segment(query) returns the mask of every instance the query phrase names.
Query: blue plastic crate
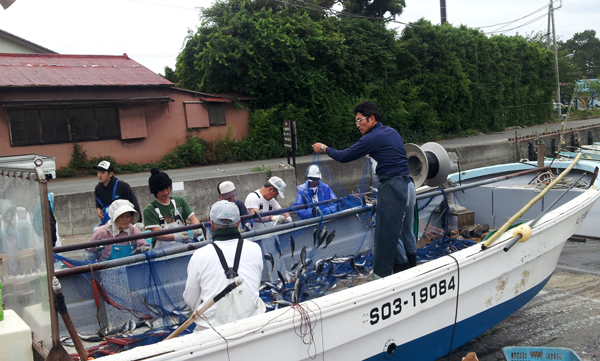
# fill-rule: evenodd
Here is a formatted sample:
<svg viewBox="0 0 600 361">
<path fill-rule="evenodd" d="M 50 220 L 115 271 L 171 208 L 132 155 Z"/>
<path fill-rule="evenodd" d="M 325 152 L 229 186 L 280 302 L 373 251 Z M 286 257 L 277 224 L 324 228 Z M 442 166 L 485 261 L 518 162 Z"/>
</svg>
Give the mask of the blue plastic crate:
<svg viewBox="0 0 600 361">
<path fill-rule="evenodd" d="M 581 361 L 581 358 L 573 351 L 571 349 L 558 347 L 531 347 L 511 346 L 502 348 L 504 356 L 507 361 L 552 361 L 556 360 L 565 361 Z"/>
</svg>

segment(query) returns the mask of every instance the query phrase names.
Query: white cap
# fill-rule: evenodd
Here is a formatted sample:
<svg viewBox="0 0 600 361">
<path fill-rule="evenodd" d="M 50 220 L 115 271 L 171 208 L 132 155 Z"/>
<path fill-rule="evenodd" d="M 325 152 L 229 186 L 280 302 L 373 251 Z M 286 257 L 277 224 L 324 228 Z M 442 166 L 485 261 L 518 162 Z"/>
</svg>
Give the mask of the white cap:
<svg viewBox="0 0 600 361">
<path fill-rule="evenodd" d="M 282 198 L 285 198 L 283 193 L 286 187 L 286 185 L 284 181 L 280 178 L 275 176 L 272 176 L 268 181 L 272 186 L 276 188 Z"/>
<path fill-rule="evenodd" d="M 318 166 L 316 165 L 310 165 L 307 170 L 307 173 L 306 178 L 316 178 L 321 179 L 321 173 Z"/>
<path fill-rule="evenodd" d="M 238 207 L 235 203 L 224 200 L 220 200 L 212 205 L 210 212 L 210 220 L 216 224 L 235 227 L 240 219 L 240 215 Z"/>
<path fill-rule="evenodd" d="M 237 195 L 238 193 L 234 185 L 231 181 L 224 181 L 220 183 L 219 183 L 217 188 L 218 190 L 218 194 L 227 199 Z"/>
<path fill-rule="evenodd" d="M 114 221 L 121 215 L 128 212 L 133 212 L 132 217 L 132 223 L 136 223 L 139 219 L 139 214 L 134 208 L 133 204 L 129 200 L 123 199 L 115 199 L 109 207 L 108 212 L 110 219 Z"/>
</svg>

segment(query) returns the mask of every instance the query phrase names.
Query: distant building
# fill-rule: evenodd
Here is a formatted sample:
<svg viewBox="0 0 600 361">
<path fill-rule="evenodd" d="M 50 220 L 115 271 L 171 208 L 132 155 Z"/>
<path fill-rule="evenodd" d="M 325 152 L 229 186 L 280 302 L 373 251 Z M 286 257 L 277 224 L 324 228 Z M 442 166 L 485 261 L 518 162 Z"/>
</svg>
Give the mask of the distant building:
<svg viewBox="0 0 600 361">
<path fill-rule="evenodd" d="M 57 53 L 53 51 L 21 38 L 17 36 L 2 30 L 0 30 L 0 53 L 49 53 L 54 54 Z"/>
<path fill-rule="evenodd" d="M 248 110 L 235 107 L 234 101 L 247 102 L 249 98 L 203 93 L 179 89 L 174 84 L 131 59 L 125 54 L 121 56 L 105 56 L 42 54 L 0 54 L 0 156 L 36 153 L 56 157 L 56 167 L 67 166 L 72 156 L 74 142 L 80 143 L 89 157 L 112 156 L 119 162 L 149 163 L 157 161 L 176 146 L 185 142 L 188 132 L 210 141 L 226 134 L 229 128 L 234 138 L 239 139 L 248 133 Z"/>
</svg>

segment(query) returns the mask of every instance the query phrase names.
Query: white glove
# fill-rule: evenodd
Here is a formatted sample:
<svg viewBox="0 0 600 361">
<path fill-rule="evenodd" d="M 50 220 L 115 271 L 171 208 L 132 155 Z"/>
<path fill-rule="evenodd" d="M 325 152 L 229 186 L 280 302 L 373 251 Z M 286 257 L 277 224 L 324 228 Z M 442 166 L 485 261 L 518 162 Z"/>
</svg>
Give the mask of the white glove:
<svg viewBox="0 0 600 361">
<path fill-rule="evenodd" d="M 288 222 L 288 220 L 285 216 L 281 215 L 275 215 L 277 216 L 272 216 L 272 220 L 274 223 L 275 224 L 283 224 Z"/>
<path fill-rule="evenodd" d="M 176 242 L 184 243 L 188 243 L 191 242 L 191 238 L 188 232 L 186 230 L 185 232 L 181 232 L 177 233 L 174 234 L 174 238 Z"/>
<path fill-rule="evenodd" d="M 250 231 L 252 228 L 252 223 L 248 222 L 244 224 L 244 231 Z"/>
<path fill-rule="evenodd" d="M 146 245 L 138 247 L 131 253 L 133 254 L 137 254 L 145 252 L 148 252 L 150 250 L 150 246 L 149 245 Z"/>
<path fill-rule="evenodd" d="M 193 230 L 193 238 L 197 239 L 198 240 L 203 240 L 204 238 L 204 234 L 202 228 L 198 228 Z"/>
</svg>

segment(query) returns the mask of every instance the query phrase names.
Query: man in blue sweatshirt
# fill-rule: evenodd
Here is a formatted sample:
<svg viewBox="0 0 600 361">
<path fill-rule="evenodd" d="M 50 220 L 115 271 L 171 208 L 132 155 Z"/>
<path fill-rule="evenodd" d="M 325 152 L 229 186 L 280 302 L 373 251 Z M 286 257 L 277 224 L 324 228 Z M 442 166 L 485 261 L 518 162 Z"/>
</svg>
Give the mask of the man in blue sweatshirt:
<svg viewBox="0 0 600 361">
<path fill-rule="evenodd" d="M 364 156 L 368 155 L 377 161 L 376 173 L 379 181 L 376 218 L 374 260 L 374 273 L 381 278 L 417 265 L 416 264 L 416 238 L 413 232 L 414 214 L 414 207 L 416 200 L 415 188 L 409 175 L 409 168 L 405 149 L 401 137 L 397 131 L 381 124 L 382 113 L 374 102 L 365 101 L 354 107 L 355 123 L 363 136 L 352 146 L 344 150 L 336 150 L 322 143 L 313 144 L 313 150 L 318 153 L 325 153 L 335 160 L 344 163 L 356 160 Z"/>
</svg>

